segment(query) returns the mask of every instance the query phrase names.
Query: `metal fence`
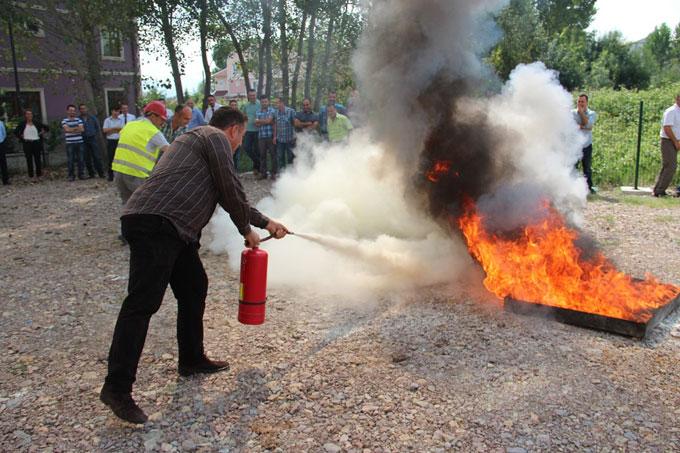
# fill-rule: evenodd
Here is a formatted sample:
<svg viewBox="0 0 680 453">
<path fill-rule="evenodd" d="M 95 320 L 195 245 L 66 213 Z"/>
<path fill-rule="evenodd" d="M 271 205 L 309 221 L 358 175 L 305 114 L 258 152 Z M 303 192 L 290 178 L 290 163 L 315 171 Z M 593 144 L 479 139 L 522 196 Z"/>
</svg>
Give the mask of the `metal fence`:
<svg viewBox="0 0 680 453">
<path fill-rule="evenodd" d="M 661 165 L 661 155 L 659 145 L 662 114 L 672 103 L 667 99 L 661 100 L 643 100 L 631 102 L 616 111 L 601 111 L 596 109 L 598 118 L 593 130 L 593 177 L 595 185 L 626 185 L 642 187 L 653 186 Z M 680 183 L 680 178 L 676 175 L 673 185 Z"/>
</svg>

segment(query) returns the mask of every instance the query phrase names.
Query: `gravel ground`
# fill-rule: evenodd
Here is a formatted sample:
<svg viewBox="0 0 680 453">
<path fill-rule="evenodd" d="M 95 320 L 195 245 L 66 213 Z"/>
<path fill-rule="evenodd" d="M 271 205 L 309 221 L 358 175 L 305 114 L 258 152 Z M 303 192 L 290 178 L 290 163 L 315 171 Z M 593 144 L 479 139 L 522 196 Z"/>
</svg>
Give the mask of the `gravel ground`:
<svg viewBox="0 0 680 453">
<path fill-rule="evenodd" d="M 67 183 L 59 172 L 36 185 L 17 176 L 11 186 L 0 188 L 1 311 L 0 320 L 0 438 L 0 451 L 312 451 L 316 452 L 447 451 L 680 451 L 680 343 L 677 313 L 669 318 L 648 341 L 640 341 L 507 313 L 480 288 L 478 270 L 447 287 L 440 287 L 370 302 L 358 309 L 307 294 L 270 290 L 266 325 L 259 327 L 241 326 L 236 320 L 237 275 L 227 268 L 225 257 L 201 252 L 211 282 L 206 319 L 206 348 L 213 357 L 231 360 L 231 371 L 202 378 L 179 378 L 176 372 L 175 307 L 171 294 L 152 321 L 134 395 L 151 420 L 140 428 L 118 421 L 98 400 L 112 328 L 126 287 L 128 252 L 117 240 L 119 202 L 113 186 L 101 179 Z M 680 203 L 672 199 L 654 206 L 624 202 L 613 190 L 595 198 L 588 204 L 586 229 L 622 269 L 638 277 L 650 272 L 668 282 L 679 284 Z M 268 185 L 244 175 L 244 183 L 252 200 L 268 192 Z"/>
</svg>

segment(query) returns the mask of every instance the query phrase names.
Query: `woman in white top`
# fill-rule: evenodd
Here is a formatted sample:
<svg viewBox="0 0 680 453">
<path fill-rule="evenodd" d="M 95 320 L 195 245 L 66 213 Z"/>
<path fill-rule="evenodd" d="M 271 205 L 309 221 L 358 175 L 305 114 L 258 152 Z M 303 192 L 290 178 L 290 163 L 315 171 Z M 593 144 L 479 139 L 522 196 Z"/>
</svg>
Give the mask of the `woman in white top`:
<svg viewBox="0 0 680 453">
<path fill-rule="evenodd" d="M 43 135 L 49 131 L 49 128 L 38 120 L 34 120 L 32 110 L 28 108 L 24 110 L 24 120 L 19 123 L 15 130 L 15 134 L 22 144 L 27 163 L 28 171 L 28 176 L 34 180 L 34 163 L 35 165 L 35 180 L 38 180 L 42 174 L 42 164 L 41 159 L 43 148 Z"/>
</svg>

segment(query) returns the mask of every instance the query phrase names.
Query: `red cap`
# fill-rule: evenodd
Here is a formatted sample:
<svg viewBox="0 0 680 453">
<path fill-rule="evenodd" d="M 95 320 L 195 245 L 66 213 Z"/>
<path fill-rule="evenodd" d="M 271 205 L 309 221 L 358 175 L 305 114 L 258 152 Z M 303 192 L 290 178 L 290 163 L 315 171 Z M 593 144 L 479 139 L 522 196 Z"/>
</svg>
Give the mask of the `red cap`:
<svg viewBox="0 0 680 453">
<path fill-rule="evenodd" d="M 165 106 L 159 101 L 151 101 L 144 107 L 143 111 L 146 115 L 146 113 L 153 113 L 161 117 L 165 122 L 167 119 L 167 114 Z"/>
</svg>

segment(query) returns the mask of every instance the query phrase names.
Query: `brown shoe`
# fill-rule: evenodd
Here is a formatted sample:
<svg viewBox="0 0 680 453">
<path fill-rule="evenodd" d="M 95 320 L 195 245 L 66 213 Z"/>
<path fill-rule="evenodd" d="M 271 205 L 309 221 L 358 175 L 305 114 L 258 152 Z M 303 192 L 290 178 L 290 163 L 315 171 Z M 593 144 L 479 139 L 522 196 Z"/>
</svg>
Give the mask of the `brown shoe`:
<svg viewBox="0 0 680 453">
<path fill-rule="evenodd" d="M 190 376 L 196 374 L 210 374 L 222 371 L 229 370 L 229 363 L 225 361 L 213 361 L 204 356 L 202 360 L 195 364 L 191 365 L 184 365 L 180 364 L 178 367 L 178 371 L 181 376 Z"/>
<path fill-rule="evenodd" d="M 116 392 L 112 391 L 105 385 L 102 389 L 100 395 L 100 400 L 109 407 L 110 407 L 114 414 L 123 420 L 135 424 L 143 424 L 149 419 L 146 415 L 139 407 L 132 398 L 130 393 Z"/>
</svg>

